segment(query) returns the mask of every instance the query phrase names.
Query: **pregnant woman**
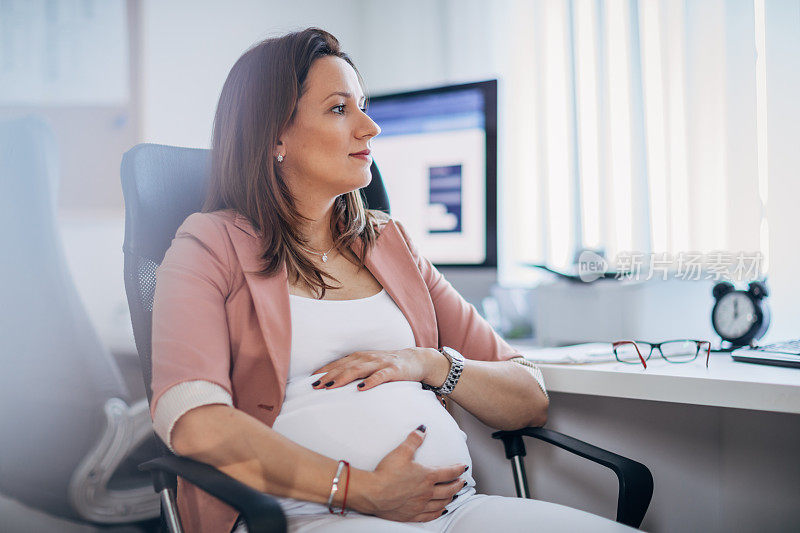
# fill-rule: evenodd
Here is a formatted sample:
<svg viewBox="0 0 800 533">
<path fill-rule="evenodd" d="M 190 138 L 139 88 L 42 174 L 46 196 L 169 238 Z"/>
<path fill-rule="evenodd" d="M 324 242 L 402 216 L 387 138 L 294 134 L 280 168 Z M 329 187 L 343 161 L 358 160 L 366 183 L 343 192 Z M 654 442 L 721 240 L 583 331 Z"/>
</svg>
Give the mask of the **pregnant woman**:
<svg viewBox="0 0 800 533">
<path fill-rule="evenodd" d="M 153 418 L 155 431 L 175 453 L 209 463 L 230 476 L 278 498 L 292 532 L 327 531 L 362 532 L 571 530 L 620 531 L 632 529 L 589 513 L 546 502 L 476 494 L 465 436 L 439 400 L 447 396 L 493 428 L 510 429 L 545 424 L 549 402 L 540 370 L 510 348 L 416 248 L 401 223 L 378 211 L 365 210 L 359 191 L 371 181 L 369 143 L 381 130 L 367 115 L 361 77 L 334 37 L 321 29 L 313 28 L 257 43 L 235 63 L 223 87 L 214 122 L 209 190 L 202 212 L 190 215 L 181 225 L 158 270 L 153 312 Z M 246 532 L 236 510 L 179 478 L 178 507 L 187 532 Z"/>
</svg>

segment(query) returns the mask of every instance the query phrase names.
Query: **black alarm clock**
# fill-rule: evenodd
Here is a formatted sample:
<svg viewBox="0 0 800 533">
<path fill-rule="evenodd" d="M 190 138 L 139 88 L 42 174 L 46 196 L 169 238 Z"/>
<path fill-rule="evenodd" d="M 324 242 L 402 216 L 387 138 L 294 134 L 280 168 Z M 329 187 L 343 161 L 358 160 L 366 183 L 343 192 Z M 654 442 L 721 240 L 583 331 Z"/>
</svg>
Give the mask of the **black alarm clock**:
<svg viewBox="0 0 800 533">
<path fill-rule="evenodd" d="M 765 283 L 758 281 L 752 281 L 749 285 L 747 290 L 736 290 L 733 284 L 729 282 L 719 282 L 714 287 L 712 293 L 716 300 L 712 312 L 712 323 L 717 334 L 733 348 L 748 345 L 754 345 L 754 341 L 763 337 L 770 325 L 770 313 L 766 300 L 768 293 Z"/>
</svg>

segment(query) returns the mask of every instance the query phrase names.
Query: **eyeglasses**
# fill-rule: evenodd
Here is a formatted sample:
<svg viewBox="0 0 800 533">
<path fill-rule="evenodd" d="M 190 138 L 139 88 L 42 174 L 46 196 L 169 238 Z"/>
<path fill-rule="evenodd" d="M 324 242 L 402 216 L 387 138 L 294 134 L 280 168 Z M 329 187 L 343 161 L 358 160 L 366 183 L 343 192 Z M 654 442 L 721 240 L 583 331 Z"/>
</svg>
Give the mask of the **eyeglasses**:
<svg viewBox="0 0 800 533">
<path fill-rule="evenodd" d="M 706 369 L 708 365 L 711 345 L 710 341 L 698 340 L 672 340 L 659 343 L 652 343 L 641 341 L 624 340 L 612 343 L 614 354 L 619 362 L 630 364 L 643 364 L 646 370 L 646 360 L 650 358 L 654 350 L 658 350 L 662 358 L 671 363 L 687 363 L 693 361 L 701 351 L 706 351 Z M 646 358 L 641 354 L 646 351 Z"/>
</svg>

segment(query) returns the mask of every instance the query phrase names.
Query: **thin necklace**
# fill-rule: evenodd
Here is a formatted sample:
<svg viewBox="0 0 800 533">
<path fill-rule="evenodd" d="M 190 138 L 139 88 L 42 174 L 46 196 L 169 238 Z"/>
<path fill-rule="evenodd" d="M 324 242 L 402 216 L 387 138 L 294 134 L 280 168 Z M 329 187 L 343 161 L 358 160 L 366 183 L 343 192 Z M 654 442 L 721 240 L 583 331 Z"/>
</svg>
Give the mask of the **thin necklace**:
<svg viewBox="0 0 800 533">
<path fill-rule="evenodd" d="M 323 263 L 328 261 L 328 256 L 327 254 L 331 252 L 335 247 L 335 243 L 334 246 L 326 252 L 322 253 L 313 251 L 306 248 L 301 245 L 299 246 L 308 252 L 311 253 L 318 255 L 322 255 L 322 259 Z"/>
</svg>

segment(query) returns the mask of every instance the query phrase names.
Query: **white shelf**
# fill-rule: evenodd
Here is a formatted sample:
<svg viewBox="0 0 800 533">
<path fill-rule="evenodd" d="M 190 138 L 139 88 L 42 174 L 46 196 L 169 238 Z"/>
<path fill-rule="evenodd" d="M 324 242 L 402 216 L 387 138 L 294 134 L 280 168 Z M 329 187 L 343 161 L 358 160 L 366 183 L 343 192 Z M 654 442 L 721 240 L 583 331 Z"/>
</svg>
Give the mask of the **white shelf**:
<svg viewBox="0 0 800 533">
<path fill-rule="evenodd" d="M 700 357 L 691 363 L 673 364 L 658 358 L 647 360 L 647 370 L 640 365 L 631 365 L 615 362 L 571 365 L 561 364 L 540 364 L 548 391 L 611 397 L 779 412 L 800 414 L 800 368 L 791 368 L 736 362 L 727 353 L 711 353 L 708 369 Z M 511 346 L 524 355 L 535 353 L 536 347 L 510 342 Z"/>
</svg>

